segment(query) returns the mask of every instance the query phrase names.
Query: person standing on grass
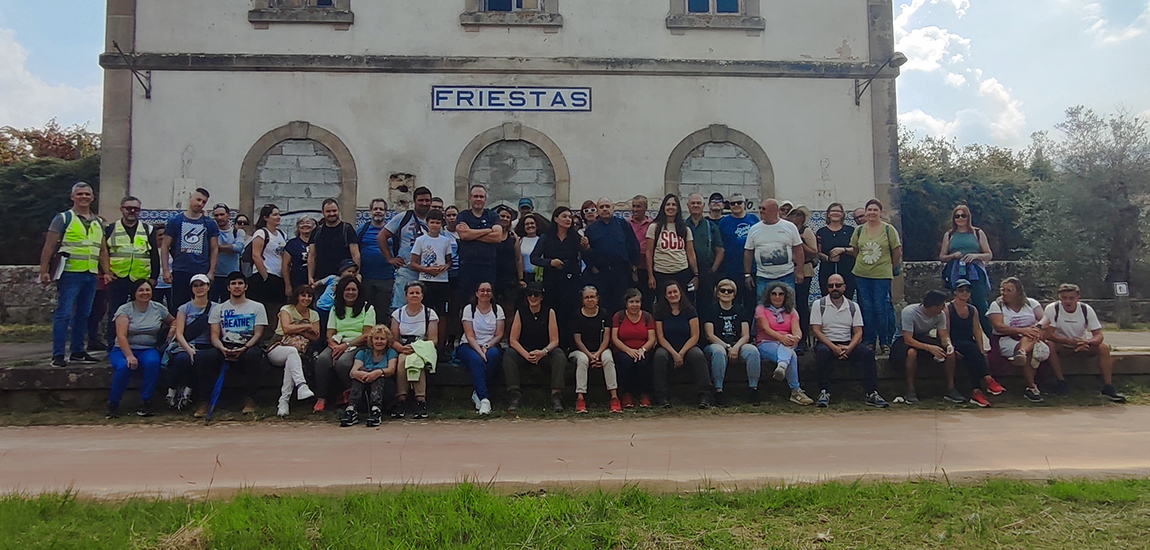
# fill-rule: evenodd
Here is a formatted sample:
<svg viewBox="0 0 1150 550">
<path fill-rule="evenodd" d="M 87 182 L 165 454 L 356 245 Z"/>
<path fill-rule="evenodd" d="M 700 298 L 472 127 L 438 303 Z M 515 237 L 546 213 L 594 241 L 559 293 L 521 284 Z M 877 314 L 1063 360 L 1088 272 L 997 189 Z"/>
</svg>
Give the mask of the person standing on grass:
<svg viewBox="0 0 1150 550">
<path fill-rule="evenodd" d="M 1049 359 L 1055 372 L 1061 373 L 1061 358 L 1073 356 L 1097 358 L 1099 370 L 1103 381 L 1101 396 L 1115 403 L 1126 403 L 1126 396 L 1116 391 L 1112 381 L 1113 363 L 1110 347 L 1104 343 L 1103 328 L 1093 308 L 1089 305 L 1080 301 L 1080 290 L 1078 285 L 1065 283 L 1059 286 L 1058 295 L 1059 300 L 1047 305 L 1042 323 L 1045 339 L 1052 345 L 1052 352 Z"/>
<path fill-rule="evenodd" d="M 370 219 L 364 222 L 357 230 L 357 237 L 360 242 L 362 267 L 361 273 L 367 300 L 377 312 L 390 312 L 396 273 L 395 268 L 384 255 L 383 250 L 390 248 L 393 239 L 379 239 L 380 235 L 385 229 L 388 211 L 388 202 L 382 198 L 375 198 L 370 203 Z"/>
<path fill-rule="evenodd" d="M 413 208 L 400 215 L 394 216 L 377 235 L 377 245 L 384 258 L 395 270 L 395 274 L 390 309 L 394 310 L 406 304 L 405 291 L 408 283 L 419 280 L 419 273 L 409 264 L 415 240 L 427 232 L 426 218 L 431 209 L 433 195 L 429 188 L 417 187 L 413 194 Z"/>
<path fill-rule="evenodd" d="M 991 349 L 991 353 L 997 352 L 1016 366 L 1020 366 L 1027 386 L 1024 390 L 1024 397 L 1032 402 L 1037 403 L 1044 401 L 1034 378 L 1041 362 L 1048 357 L 1050 350 L 1043 340 L 1042 322 L 1045 316 L 1043 309 L 1037 300 L 1027 297 L 1022 282 L 1014 277 L 1009 277 L 1000 283 L 1000 297 L 989 305 L 988 313 L 998 344 L 998 350 Z M 1068 388 L 1059 364 L 1051 363 L 1056 379 L 1055 393 L 1067 396 Z"/>
<path fill-rule="evenodd" d="M 322 206 L 323 220 L 311 235 L 309 243 L 308 262 L 309 284 L 314 285 L 316 281 L 337 273 L 341 264 L 348 259 L 361 266 L 360 246 L 355 228 L 350 224 L 342 221 L 339 204 L 335 199 L 328 198 L 323 201 Z"/>
<path fill-rule="evenodd" d="M 713 290 L 718 301 L 705 309 L 703 315 L 705 343 L 703 350 L 710 362 L 712 380 L 715 390 L 715 400 L 719 406 L 726 406 L 729 402 L 729 398 L 724 391 L 724 381 L 728 364 L 741 359 L 745 364 L 750 389 L 748 399 L 751 404 L 761 404 L 758 384 L 761 373 L 761 358 L 758 350 L 751 342 L 750 328 L 752 319 L 749 313 L 736 303 L 738 288 L 734 281 L 727 279 L 722 279 Z"/>
<path fill-rule="evenodd" d="M 897 230 L 889 224 L 882 221 L 883 205 L 878 199 L 870 199 L 865 208 L 865 224 L 856 227 L 852 235 L 850 254 L 857 258 L 853 270 L 858 291 L 859 304 L 863 311 L 864 323 L 864 344 L 870 346 L 878 342 L 877 353 L 881 355 L 889 353 L 894 329 L 891 290 L 896 266 L 900 266 L 902 261 L 902 246 Z"/>
<path fill-rule="evenodd" d="M 768 284 L 763 294 L 763 303 L 756 307 L 755 314 L 756 340 L 761 359 L 777 364 L 773 377 L 781 381 L 785 379 L 790 389 L 790 401 L 804 407 L 814 403 L 801 388 L 799 380 L 798 359 L 794 350 L 802 336 L 798 314 L 794 306 L 794 288 L 782 281 L 774 281 Z"/>
<path fill-rule="evenodd" d="M 703 196 L 698 193 L 692 193 L 687 200 L 689 215 L 684 221 L 693 236 L 693 242 L 699 279 L 696 291 L 697 303 L 701 305 L 712 303 L 714 298 L 713 293 L 716 280 L 716 274 L 720 271 L 725 255 L 721 234 L 718 227 L 718 223 L 704 217 L 704 207 Z"/>
<path fill-rule="evenodd" d="M 244 374 L 245 380 L 242 414 L 253 414 L 256 409 L 254 396 L 258 389 L 263 370 L 264 358 L 261 342 L 264 330 L 268 323 L 264 305 L 246 298 L 247 283 L 242 273 L 236 271 L 228 276 L 229 300 L 212 308 L 209 318 L 213 348 L 203 351 L 204 359 L 198 378 L 200 386 L 199 395 L 202 401 L 194 416 L 198 418 L 206 416 L 209 409 L 208 399 L 224 362 L 228 362 Z"/>
<path fill-rule="evenodd" d="M 204 208 L 210 197 L 209 191 L 199 187 L 190 196 L 187 210 L 168 221 L 166 225 L 160 252 L 160 258 L 163 280 L 171 286 L 171 302 L 168 310 L 174 314 L 178 307 L 191 299 L 190 278 L 196 274 L 205 274 L 212 280 L 216 274 L 219 251 L 219 225 L 205 216 Z"/>
<path fill-rule="evenodd" d="M 152 301 L 153 284 L 145 278 L 133 284 L 132 292 L 133 300 L 119 307 L 115 313 L 116 345 L 109 353 L 109 359 L 114 370 L 112 386 L 109 398 L 107 419 L 119 417 L 119 407 L 130 377 L 137 372 L 143 373 L 143 381 L 140 388 L 141 405 L 136 416 L 147 417 L 154 415 L 151 402 L 160 377 L 161 363 L 161 353 L 157 347 L 161 342 L 161 334 L 171 335 L 168 329 L 175 320 L 162 305 Z"/>
<path fill-rule="evenodd" d="M 655 392 L 655 405 L 664 408 L 671 408 L 669 397 L 670 379 L 675 371 L 687 371 L 696 386 L 699 410 L 710 408 L 712 388 L 710 376 L 702 350 L 698 346 L 701 334 L 700 320 L 688 297 L 686 289 L 678 280 L 667 280 L 655 308 L 656 334 L 660 346 L 655 350 L 652 363 Z"/>
<path fill-rule="evenodd" d="M 503 368 L 511 401 L 507 409 L 508 413 L 516 413 L 521 403 L 520 370 L 533 365 L 550 370 L 551 401 L 553 413 L 563 412 L 562 393 L 565 383 L 565 371 L 567 360 L 559 344 L 559 329 L 555 311 L 544 303 L 544 286 L 538 283 L 530 283 L 526 290 L 526 304 L 516 312 L 510 331 L 508 351 L 503 356 Z"/>
<path fill-rule="evenodd" d="M 982 391 L 983 384 L 987 394 L 998 396 L 1006 390 L 988 373 L 987 361 L 983 353 L 983 334 L 977 308 L 970 303 L 972 292 L 972 285 L 970 281 L 960 279 L 955 281 L 954 300 L 947 305 L 947 323 L 952 343 L 956 352 L 956 362 L 960 356 L 967 367 L 973 393 L 970 402 L 984 408 L 992 406 Z"/>
<path fill-rule="evenodd" d="M 829 294 L 814 303 L 811 314 L 811 330 L 815 338 L 815 353 L 820 392 L 815 405 L 821 409 L 830 405 L 833 368 L 838 362 L 848 361 L 862 371 L 862 381 L 866 405 L 878 408 L 886 408 L 890 405 L 877 392 L 877 365 L 873 349 L 862 344 L 862 329 L 864 322 L 857 304 L 845 296 L 846 285 L 844 276 L 836 273 L 829 276 L 827 283 Z"/>
<path fill-rule="evenodd" d="M 496 270 L 497 256 L 497 247 L 504 240 L 503 228 L 498 215 L 486 208 L 487 198 L 487 190 L 485 186 L 476 184 L 469 189 L 469 209 L 460 212 L 457 218 L 456 230 L 459 235 L 458 249 L 461 269 L 459 290 L 462 295 L 468 296 L 474 293 L 481 282 L 496 283 L 498 279 Z"/>
<path fill-rule="evenodd" d="M 392 335 L 390 329 L 384 325 L 375 325 L 369 333 L 370 347 L 357 351 L 353 366 L 350 372 L 351 388 L 349 400 L 341 421 L 341 427 L 348 427 L 357 424 L 359 420 L 358 407 L 365 399 L 368 406 L 368 417 L 365 424 L 368 428 L 377 427 L 381 424 L 384 409 L 389 407 L 396 392 L 396 381 L 398 369 L 398 353 L 390 346 Z"/>
<path fill-rule="evenodd" d="M 218 255 L 217 264 L 209 297 L 214 301 L 220 302 L 228 300 L 227 275 L 235 271 L 241 271 L 241 260 L 247 241 L 247 221 L 245 216 L 242 228 L 240 216 L 236 216 L 236 222 L 232 224 L 230 208 L 225 204 L 216 204 L 211 211 L 211 215 L 216 224 L 218 231 Z"/>
<path fill-rule="evenodd" d="M 614 357 L 610 349 L 611 314 L 599 306 L 599 291 L 593 286 L 585 286 L 581 291 L 582 306 L 576 314 L 573 323 L 573 349 L 568 356 L 576 365 L 576 413 L 587 413 L 585 398 L 588 382 L 588 370 L 602 368 L 607 389 L 610 394 L 610 412 L 615 413 L 622 413 L 622 407 L 618 395 L 618 385 Z"/>
<path fill-rule="evenodd" d="M 141 211 L 141 200 L 132 196 L 124 196 L 120 204 L 121 219 L 105 227 L 105 233 L 109 256 L 109 268 L 113 280 L 107 285 L 108 309 L 107 347 L 110 350 L 115 344 L 115 329 L 114 316 L 121 306 L 132 299 L 132 289 L 139 280 L 147 279 L 155 282 L 159 277 L 159 250 L 154 234 L 147 225 L 139 222 L 139 215 Z"/>
<path fill-rule="evenodd" d="M 71 189 L 72 209 L 55 216 L 50 224 L 40 258 L 40 282 L 45 285 L 55 280 L 57 285 L 57 305 L 53 318 L 52 366 L 63 367 L 67 365 L 65 345 L 71 327 L 71 362 L 93 364 L 99 362 L 85 351 L 85 340 L 88 330 L 88 321 L 96 291 L 98 274 L 103 271 L 106 283 L 112 278 L 108 264 L 108 252 L 102 222 L 90 209 L 95 197 L 92 187 L 88 183 L 78 182 Z M 59 261 L 64 263 L 59 278 L 50 273 L 50 264 L 58 249 L 60 254 Z"/>
<path fill-rule="evenodd" d="M 493 284 L 484 281 L 479 286 L 471 303 L 463 308 L 462 314 L 463 338 L 455 354 L 469 370 L 474 388 L 472 400 L 479 415 L 489 415 L 491 411 L 489 384 L 493 374 L 500 368 L 503 351 L 501 343 L 505 334 L 506 317 L 503 308 L 494 302 Z"/>
<path fill-rule="evenodd" d="M 614 203 L 608 197 L 602 197 L 597 201 L 598 215 L 597 220 L 586 228 L 585 233 L 590 247 L 582 254 L 591 275 L 590 282 L 602 291 L 600 305 L 611 311 L 617 311 L 624 308 L 623 295 L 626 289 L 636 287 L 634 264 L 641 262 L 640 246 L 629 224 L 614 216 Z"/>
</svg>

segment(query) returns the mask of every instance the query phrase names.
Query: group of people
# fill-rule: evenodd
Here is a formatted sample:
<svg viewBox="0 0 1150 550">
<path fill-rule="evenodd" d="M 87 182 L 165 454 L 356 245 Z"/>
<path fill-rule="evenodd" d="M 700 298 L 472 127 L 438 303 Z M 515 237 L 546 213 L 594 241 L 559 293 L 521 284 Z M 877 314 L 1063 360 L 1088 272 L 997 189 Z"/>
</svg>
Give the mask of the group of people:
<svg viewBox="0 0 1150 550">
<path fill-rule="evenodd" d="M 812 231 L 810 209 L 767 198 L 752 215 L 743 195 L 688 195 L 685 211 L 676 195 L 665 195 L 652 220 L 645 196 L 631 199 L 631 219 L 616 216 L 612 199 L 585 202 L 579 212 L 560 206 L 547 218 L 534 211 L 531 199 L 488 210 L 486 187 L 472 185 L 466 209 L 446 205 L 425 187 L 415 189 L 410 210 L 390 215 L 384 198 L 371 201 L 371 219 L 357 227 L 342 220 L 338 201 L 324 200 L 321 220 L 299 218 L 294 238 L 284 233 L 278 206 L 263 205 L 248 236 L 249 220 L 221 203 L 206 211 L 210 193 L 200 188 L 190 194 L 187 210 L 153 229 L 139 221 L 141 202 L 131 195 L 121 201 L 121 219 L 106 226 L 91 210 L 92 188 L 80 182 L 72 189 L 73 208 L 52 219 L 41 258 L 41 281 L 56 281 L 60 296 L 53 326 L 53 365 L 96 362 L 86 350 L 104 343 L 89 336 L 89 318 L 99 288 L 108 301 L 108 354 L 115 373 L 107 414 L 115 417 L 130 375 L 143 373 L 140 415 L 149 415 L 164 370 L 168 405 L 182 410 L 198 401 L 195 416 L 209 415 L 208 398 L 224 365 L 245 377 L 243 412 L 255 412 L 254 394 L 267 368 L 284 368 L 277 414 L 288 415 L 291 401 L 315 398 L 313 412 L 340 406 L 342 425 L 379 425 L 384 415 L 427 417 L 427 377 L 444 358 L 465 366 L 471 374 L 477 413 L 491 413 L 490 383 L 501 373 L 509 392 L 508 412 L 522 407 L 521 372 L 538 368 L 550 374 L 551 409 L 562 412 L 568 365 L 575 369 L 575 412 L 586 412 L 589 372 L 601 369 L 613 412 L 635 407 L 668 407 L 671 380 L 684 376 L 694 384 L 700 408 L 731 401 L 723 386 L 730 363 L 746 366 L 750 403 L 758 403 L 762 365 L 789 388 L 791 402 L 828 406 L 834 365 L 843 360 L 861 367 L 867 405 L 888 407 L 877 391 L 876 353 L 907 367 L 907 402 L 917 402 L 913 382 L 920 358 L 944 363 L 950 388 L 946 399 L 966 401 L 953 387 L 954 363 L 960 357 L 970 368 L 974 403 L 989 405 L 981 394 L 1003 391 L 982 365 L 981 333 L 993 331 L 1004 356 L 1023 365 L 1039 360 L 1046 341 L 1060 352 L 1095 353 L 1101 358 L 1106 395 L 1118 401 L 1109 377 L 1109 357 L 1089 306 L 1066 303 L 1049 315 L 1029 306 L 1016 279 L 1003 281 L 1003 299 L 987 305 L 989 246 L 984 233 L 970 224 L 969 209 L 958 207 L 941 249 L 956 299 L 946 306 L 937 291 L 903 312 L 902 334 L 896 337 L 890 285 L 902 262 L 898 232 L 882 220 L 883 204 L 874 198 L 853 213 L 855 226 L 848 225 L 844 206 L 835 202 L 826 211 L 826 226 Z M 800 386 L 798 356 L 814 348 L 820 394 L 812 400 Z M 816 277 L 823 297 L 811 304 L 809 290 Z M 1027 398 L 1041 398 L 1029 369 Z M 1048 354 L 1059 378 L 1057 352 Z M 71 327 L 70 356 L 64 353 Z"/>
</svg>

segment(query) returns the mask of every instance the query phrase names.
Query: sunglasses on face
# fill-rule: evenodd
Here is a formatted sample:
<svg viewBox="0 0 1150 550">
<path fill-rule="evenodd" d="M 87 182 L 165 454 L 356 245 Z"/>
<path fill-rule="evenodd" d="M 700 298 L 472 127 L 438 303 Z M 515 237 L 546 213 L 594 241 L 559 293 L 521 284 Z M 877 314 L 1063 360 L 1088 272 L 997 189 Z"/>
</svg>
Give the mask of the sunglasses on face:
<svg viewBox="0 0 1150 550">
<path fill-rule="evenodd" d="M 541 298 L 543 294 L 539 293 L 528 293 L 525 295 L 529 298 Z"/>
<path fill-rule="evenodd" d="M 960 213 L 960 214 L 956 214 L 954 217 L 954 219 L 965 219 L 969 217 L 966 214 L 962 213 Z"/>
<path fill-rule="evenodd" d="M 735 293 L 735 289 L 729 288 L 720 288 L 719 291 L 720 294 L 733 294 Z"/>
<path fill-rule="evenodd" d="M 249 222 L 247 221 L 237 221 L 236 220 L 235 225 L 240 226 L 245 226 L 249 225 Z"/>
<path fill-rule="evenodd" d="M 140 207 L 126 207 L 128 206 L 122 207 L 122 209 L 127 212 L 138 212 L 142 211 Z"/>
<path fill-rule="evenodd" d="M 597 213 L 597 208 L 586 208 L 581 211 L 585 214 L 590 214 Z"/>
<path fill-rule="evenodd" d="M 730 205 L 735 206 L 741 206 L 745 205 L 745 201 L 732 201 L 731 203 L 730 201 Z"/>
</svg>

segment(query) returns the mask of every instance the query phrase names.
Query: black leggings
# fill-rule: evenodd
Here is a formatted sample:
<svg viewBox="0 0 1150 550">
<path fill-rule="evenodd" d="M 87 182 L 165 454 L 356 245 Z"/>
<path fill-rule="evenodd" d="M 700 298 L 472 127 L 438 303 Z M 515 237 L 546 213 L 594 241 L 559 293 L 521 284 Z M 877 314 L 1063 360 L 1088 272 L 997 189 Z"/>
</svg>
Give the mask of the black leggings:
<svg viewBox="0 0 1150 550">
<path fill-rule="evenodd" d="M 643 360 L 636 362 L 627 354 L 621 351 L 615 350 L 613 356 L 615 361 L 620 393 L 633 394 L 652 394 L 653 378 L 652 360 L 654 355 L 653 351 L 647 353 Z"/>
<path fill-rule="evenodd" d="M 980 389 L 983 379 L 988 373 L 986 359 L 982 352 L 981 346 L 972 340 L 970 341 L 957 341 L 951 342 L 957 353 L 962 354 L 962 362 L 966 365 L 970 382 L 972 389 Z"/>
</svg>

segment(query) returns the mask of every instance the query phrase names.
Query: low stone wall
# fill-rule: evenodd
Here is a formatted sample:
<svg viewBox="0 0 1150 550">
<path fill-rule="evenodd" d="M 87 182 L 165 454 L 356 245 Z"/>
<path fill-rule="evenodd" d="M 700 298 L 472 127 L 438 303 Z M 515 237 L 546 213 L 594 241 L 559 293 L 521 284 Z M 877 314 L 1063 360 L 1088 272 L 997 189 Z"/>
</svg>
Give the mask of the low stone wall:
<svg viewBox="0 0 1150 550">
<path fill-rule="evenodd" d="M 56 305 L 56 292 L 55 285 L 40 285 L 39 280 L 39 266 L 0 266 L 0 324 L 38 324 L 49 323 Z"/>
</svg>

